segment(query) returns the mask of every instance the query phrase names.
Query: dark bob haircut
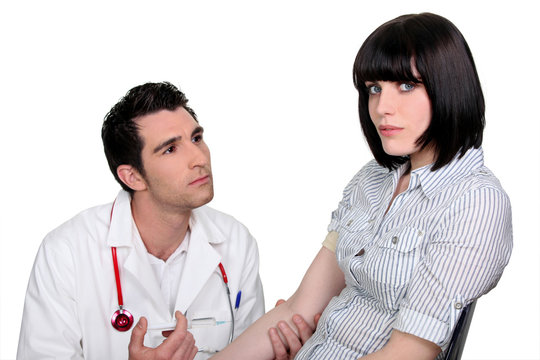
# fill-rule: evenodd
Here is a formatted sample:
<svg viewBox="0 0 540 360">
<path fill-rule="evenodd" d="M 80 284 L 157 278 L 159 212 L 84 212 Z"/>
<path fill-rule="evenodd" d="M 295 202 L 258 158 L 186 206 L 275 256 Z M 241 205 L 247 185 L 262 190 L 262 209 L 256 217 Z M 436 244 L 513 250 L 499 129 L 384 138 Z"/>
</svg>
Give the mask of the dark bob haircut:
<svg viewBox="0 0 540 360">
<path fill-rule="evenodd" d="M 111 171 L 124 190 L 133 194 L 133 190 L 121 181 L 117 174 L 117 168 L 121 165 L 132 165 L 143 177 L 145 174 L 141 152 L 145 145 L 138 132 L 137 118 L 164 110 L 174 111 L 179 107 L 183 107 L 196 119 L 196 115 L 192 109 L 187 106 L 188 100 L 185 95 L 175 86 L 167 82 L 147 83 L 133 88 L 114 106 L 105 117 L 102 127 L 102 138 L 105 154 Z"/>
<path fill-rule="evenodd" d="M 385 153 L 378 133 L 371 120 L 368 109 L 368 93 L 365 85 L 365 81 L 390 81 L 423 83 L 430 100 L 432 109 L 432 118 L 429 126 L 416 142 L 422 148 L 429 146 L 434 146 L 436 158 L 431 170 L 436 170 L 449 163 L 456 155 L 463 156 L 468 149 L 481 147 L 483 133 L 485 106 L 482 90 L 471 52 L 462 34 L 450 21 L 438 15 L 427 13 L 403 15 L 380 26 L 365 40 L 356 57 L 353 69 L 353 78 L 354 84 L 359 93 L 358 111 L 363 132 L 374 156 L 379 164 L 389 169 L 393 169 L 407 161 L 407 157 L 392 156 Z M 415 67 L 421 78 L 416 78 L 412 72 Z"/>
</svg>

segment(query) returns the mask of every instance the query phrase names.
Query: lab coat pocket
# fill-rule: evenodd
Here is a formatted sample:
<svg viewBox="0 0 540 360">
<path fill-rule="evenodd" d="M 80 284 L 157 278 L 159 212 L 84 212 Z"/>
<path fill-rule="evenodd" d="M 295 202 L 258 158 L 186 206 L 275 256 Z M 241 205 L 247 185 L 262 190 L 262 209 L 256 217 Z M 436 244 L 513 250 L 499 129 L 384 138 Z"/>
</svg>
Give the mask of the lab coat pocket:
<svg viewBox="0 0 540 360">
<path fill-rule="evenodd" d="M 232 324 L 230 311 L 200 310 L 188 315 L 188 324 L 189 330 L 193 335 L 196 341 L 195 345 L 198 347 L 199 351 L 211 354 L 219 351 L 228 345 L 233 323 Z"/>
</svg>

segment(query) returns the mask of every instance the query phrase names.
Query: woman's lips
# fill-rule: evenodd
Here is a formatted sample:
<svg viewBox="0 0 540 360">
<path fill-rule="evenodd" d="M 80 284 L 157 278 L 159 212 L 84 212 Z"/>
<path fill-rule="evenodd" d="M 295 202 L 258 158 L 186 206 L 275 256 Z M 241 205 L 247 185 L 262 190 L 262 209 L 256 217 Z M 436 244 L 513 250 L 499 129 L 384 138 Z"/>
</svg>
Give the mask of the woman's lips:
<svg viewBox="0 0 540 360">
<path fill-rule="evenodd" d="M 398 127 L 390 125 L 383 125 L 379 126 L 379 131 L 382 136 L 392 136 L 397 134 L 403 130 L 403 128 Z"/>
</svg>

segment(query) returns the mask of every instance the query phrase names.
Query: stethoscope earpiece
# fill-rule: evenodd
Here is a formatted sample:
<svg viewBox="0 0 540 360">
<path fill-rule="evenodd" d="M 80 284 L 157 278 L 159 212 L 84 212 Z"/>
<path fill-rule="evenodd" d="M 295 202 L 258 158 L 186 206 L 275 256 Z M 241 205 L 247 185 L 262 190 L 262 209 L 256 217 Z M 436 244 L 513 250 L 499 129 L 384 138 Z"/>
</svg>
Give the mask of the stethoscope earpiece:
<svg viewBox="0 0 540 360">
<path fill-rule="evenodd" d="M 120 309 L 115 312 L 114 313 L 111 319 L 111 323 L 113 327 L 117 330 L 121 332 L 127 331 L 132 327 L 133 323 L 133 318 L 132 314 L 128 311 L 126 310 Z"/>
</svg>

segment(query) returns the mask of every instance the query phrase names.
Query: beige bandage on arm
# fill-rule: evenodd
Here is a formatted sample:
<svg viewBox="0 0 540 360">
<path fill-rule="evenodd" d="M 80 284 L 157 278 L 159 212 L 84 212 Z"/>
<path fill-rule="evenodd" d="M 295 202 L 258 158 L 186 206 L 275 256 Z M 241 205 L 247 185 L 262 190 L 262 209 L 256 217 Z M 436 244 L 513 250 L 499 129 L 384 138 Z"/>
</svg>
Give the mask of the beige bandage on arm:
<svg viewBox="0 0 540 360">
<path fill-rule="evenodd" d="M 338 232 L 334 231 L 330 231 L 332 232 L 329 232 L 322 244 L 325 247 L 331 251 L 335 253 L 336 247 L 337 246 Z"/>
</svg>

